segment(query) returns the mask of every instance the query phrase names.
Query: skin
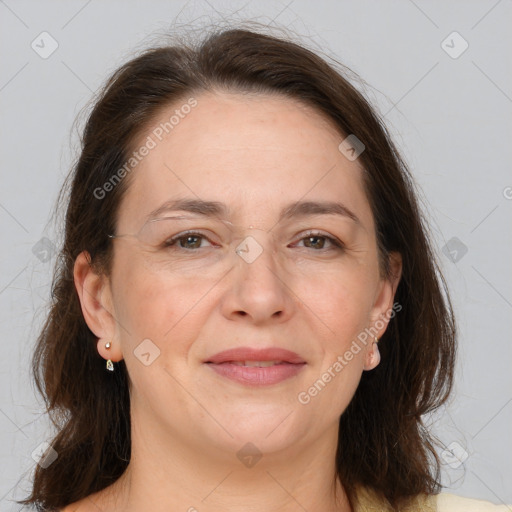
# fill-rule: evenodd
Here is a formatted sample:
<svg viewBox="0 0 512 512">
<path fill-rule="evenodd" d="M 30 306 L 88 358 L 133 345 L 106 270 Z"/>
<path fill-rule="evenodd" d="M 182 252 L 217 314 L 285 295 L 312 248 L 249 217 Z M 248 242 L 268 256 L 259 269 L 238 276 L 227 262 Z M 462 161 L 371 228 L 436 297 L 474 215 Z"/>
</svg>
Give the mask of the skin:
<svg viewBox="0 0 512 512">
<path fill-rule="evenodd" d="M 401 272 L 400 255 L 391 254 L 393 278 L 383 278 L 379 272 L 374 220 L 363 188 L 362 169 L 358 161 L 350 161 L 337 149 L 343 137 L 329 120 L 311 108 L 285 97 L 218 92 L 196 95 L 198 104 L 138 165 L 119 211 L 117 234 L 137 233 L 146 215 L 167 200 L 181 197 L 220 201 L 229 205 L 229 220 L 237 226 L 258 228 L 247 232 L 260 242 L 264 252 L 251 264 L 234 254 L 227 272 L 204 272 L 185 259 L 176 260 L 187 270 L 176 273 L 159 255 L 146 251 L 132 236 L 115 241 L 112 275 L 99 275 L 88 263 L 88 253 L 82 253 L 75 262 L 75 281 L 86 322 L 98 339 L 97 350 L 104 359 L 125 360 L 131 380 L 132 458 L 127 470 L 115 484 L 72 505 L 68 510 L 92 511 L 199 510 L 296 511 L 299 504 L 307 510 L 350 511 L 346 496 L 334 473 L 339 417 L 352 399 L 363 371 L 371 371 L 379 361 L 370 342 L 305 406 L 296 397 L 311 386 L 348 349 L 356 336 L 390 311 Z M 268 387 L 250 388 L 219 376 L 202 362 L 217 352 L 238 346 L 289 348 L 308 362 L 299 375 Z M 313 215 L 286 223 L 277 221 L 281 207 L 298 200 L 340 201 L 359 217 L 361 225 L 337 215 Z M 345 251 L 321 251 L 304 243 L 304 235 L 311 228 L 344 240 Z M 160 356 L 147 367 L 133 354 L 137 346 L 148 337 L 160 349 Z M 248 468 L 235 456 L 248 441 L 257 447 L 263 458 Z M 177 105 L 162 110 L 154 125 L 169 119 Z"/>
</svg>

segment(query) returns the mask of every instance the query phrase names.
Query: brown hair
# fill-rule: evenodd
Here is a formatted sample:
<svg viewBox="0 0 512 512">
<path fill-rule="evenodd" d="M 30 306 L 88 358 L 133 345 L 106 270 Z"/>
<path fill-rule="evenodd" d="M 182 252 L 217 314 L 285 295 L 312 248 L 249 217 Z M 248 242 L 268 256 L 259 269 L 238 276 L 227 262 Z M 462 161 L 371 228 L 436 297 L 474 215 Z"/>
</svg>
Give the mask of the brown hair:
<svg viewBox="0 0 512 512">
<path fill-rule="evenodd" d="M 100 200 L 93 192 L 104 185 L 128 160 L 136 141 L 165 106 L 202 91 L 222 90 L 280 94 L 310 105 L 333 121 L 343 136 L 355 134 L 366 146 L 359 158 L 364 170 L 364 185 L 375 220 L 382 275 L 388 274 L 388 253 L 395 250 L 402 255 L 403 273 L 394 298 L 403 308 L 391 321 L 379 344 L 382 360 L 375 370 L 364 373 L 353 399 L 340 418 L 336 466 L 337 474 L 353 504 L 357 485 L 366 485 L 396 508 L 419 493 L 436 494 L 440 489 L 440 462 L 434 447 L 436 439 L 424 428 L 421 417 L 442 405 L 451 393 L 456 352 L 454 316 L 444 280 L 436 261 L 425 222 L 418 206 L 415 185 L 384 124 L 361 93 L 349 82 L 350 70 L 333 60 L 331 65 L 316 53 L 288 39 L 244 29 L 216 30 L 199 42 L 160 47 L 145 51 L 115 71 L 96 100 L 84 130 L 79 158 L 70 175 L 70 191 L 65 221 L 65 239 L 54 274 L 51 310 L 37 342 L 31 368 L 39 392 L 43 395 L 50 418 L 59 431 L 51 444 L 59 457 L 45 469 L 36 465 L 31 496 L 18 503 L 35 504 L 47 510 L 63 507 L 107 487 L 119 478 L 130 461 L 130 381 L 124 361 L 117 362 L 115 372 L 106 372 L 104 359 L 97 353 L 96 338 L 84 321 L 73 279 L 74 261 L 81 252 L 87 250 L 97 271 L 110 272 L 111 240 L 107 234 L 114 233 L 119 204 L 129 182 L 124 179 Z"/>
</svg>

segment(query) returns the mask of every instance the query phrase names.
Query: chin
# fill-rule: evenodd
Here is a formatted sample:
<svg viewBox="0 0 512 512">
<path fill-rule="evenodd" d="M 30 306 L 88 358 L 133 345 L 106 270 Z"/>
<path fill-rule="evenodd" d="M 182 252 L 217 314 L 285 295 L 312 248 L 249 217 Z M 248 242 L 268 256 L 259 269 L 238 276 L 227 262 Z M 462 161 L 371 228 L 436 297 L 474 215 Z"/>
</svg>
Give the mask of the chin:
<svg viewBox="0 0 512 512">
<path fill-rule="evenodd" d="M 281 449 L 300 440 L 301 436 L 305 434 L 298 431 L 297 426 L 293 423 L 296 419 L 295 415 L 292 411 L 278 407 L 274 414 L 268 414 L 268 407 L 265 414 L 261 411 L 254 410 L 250 412 L 242 410 L 238 416 L 233 416 L 230 420 L 223 423 L 226 429 L 233 437 L 237 445 L 251 441 L 262 449 L 265 447 L 268 451 L 273 451 Z"/>
</svg>

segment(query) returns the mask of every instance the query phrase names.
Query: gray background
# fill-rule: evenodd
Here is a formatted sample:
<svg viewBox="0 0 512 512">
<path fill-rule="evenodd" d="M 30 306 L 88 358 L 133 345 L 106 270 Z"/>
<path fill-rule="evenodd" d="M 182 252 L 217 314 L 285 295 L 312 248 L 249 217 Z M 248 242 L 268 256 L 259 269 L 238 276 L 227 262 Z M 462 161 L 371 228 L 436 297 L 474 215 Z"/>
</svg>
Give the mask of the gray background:
<svg viewBox="0 0 512 512">
<path fill-rule="evenodd" d="M 2 231 L 0 289 L 0 332 L 4 352 L 0 362 L 0 490 L 1 510 L 20 510 L 8 500 L 26 496 L 35 459 L 31 455 L 51 434 L 50 427 L 29 377 L 29 356 L 46 311 L 58 235 L 49 218 L 60 186 L 77 151 L 77 137 L 72 125 L 76 115 L 110 73 L 126 59 L 170 29 L 189 23 L 199 27 L 210 22 L 226 25 L 247 18 L 292 29 L 312 47 L 325 51 L 356 71 L 369 84 L 365 90 L 384 118 L 414 173 L 431 226 L 440 261 L 451 290 L 460 330 L 460 348 L 455 390 L 450 404 L 426 421 L 443 443 L 443 482 L 451 493 L 512 504 L 512 425 L 511 319 L 512 297 L 510 217 L 512 206 L 512 177 L 510 170 L 512 118 L 510 0 L 454 1 L 316 1 L 294 0 L 234 2 L 209 0 L 132 2 L 69 1 L 65 2 L 0 0 L 0 53 L 1 154 L 0 225 Z M 47 59 L 39 54 L 50 51 L 52 42 L 43 32 L 47 31 L 59 46 Z"/>
</svg>

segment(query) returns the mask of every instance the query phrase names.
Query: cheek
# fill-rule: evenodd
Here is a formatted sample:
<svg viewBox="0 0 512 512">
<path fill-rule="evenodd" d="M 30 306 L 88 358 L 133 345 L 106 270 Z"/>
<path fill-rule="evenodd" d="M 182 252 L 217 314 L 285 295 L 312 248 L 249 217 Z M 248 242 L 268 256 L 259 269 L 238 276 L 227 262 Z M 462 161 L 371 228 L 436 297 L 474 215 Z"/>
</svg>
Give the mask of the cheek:
<svg viewBox="0 0 512 512">
<path fill-rule="evenodd" d="M 322 281 L 320 286 L 310 287 L 306 307 L 314 312 L 308 316 L 316 325 L 310 325 L 311 331 L 318 333 L 317 348 L 320 357 L 305 388 L 301 397 L 311 400 L 309 407 L 315 408 L 332 421 L 336 421 L 349 404 L 358 386 L 364 366 L 365 345 L 358 340 L 358 336 L 368 327 L 370 308 L 371 287 L 367 277 L 368 273 L 348 272 L 340 272 L 338 276 Z"/>
<path fill-rule="evenodd" d="M 162 350 L 168 350 L 172 344 L 172 352 L 187 354 L 189 348 L 207 322 L 217 296 L 213 289 L 218 284 L 223 288 L 225 284 L 219 282 L 218 276 L 207 279 L 196 273 L 178 275 L 163 268 L 149 265 L 141 256 L 127 251 L 116 255 L 114 270 L 116 317 L 121 327 L 121 336 L 128 339 L 132 350 L 145 339 L 150 339 Z M 293 315 L 297 326 L 306 321 L 312 334 L 316 333 L 321 351 L 325 353 L 343 353 L 351 342 L 367 325 L 371 303 L 371 293 L 374 287 L 374 269 L 368 264 L 362 264 L 347 260 L 326 271 L 314 271 L 309 267 L 302 273 L 287 278 L 290 291 L 286 292 L 299 298 Z"/>
<path fill-rule="evenodd" d="M 363 329 L 368 326 L 373 299 L 374 282 L 371 277 L 374 272 L 367 266 L 344 268 L 340 266 L 338 272 L 323 276 L 318 276 L 314 279 L 300 283 L 300 291 L 299 296 L 304 303 L 324 325 L 329 336 L 331 348 L 340 350 L 356 336 Z"/>
<path fill-rule="evenodd" d="M 200 301 L 212 284 L 197 276 L 187 278 L 152 268 L 143 261 L 124 260 L 120 257 L 116 279 L 116 312 L 119 322 L 124 328 L 121 333 L 123 337 L 128 336 L 131 344 L 137 344 L 148 337 L 163 351 L 172 339 L 173 350 L 186 352 L 187 339 L 192 338 L 199 325 L 198 317 L 201 313 Z"/>
</svg>

